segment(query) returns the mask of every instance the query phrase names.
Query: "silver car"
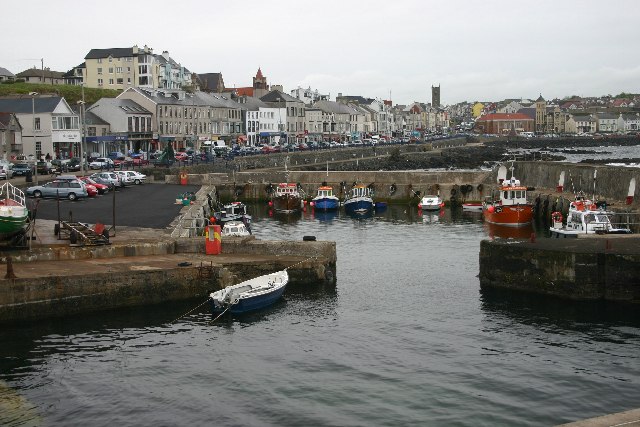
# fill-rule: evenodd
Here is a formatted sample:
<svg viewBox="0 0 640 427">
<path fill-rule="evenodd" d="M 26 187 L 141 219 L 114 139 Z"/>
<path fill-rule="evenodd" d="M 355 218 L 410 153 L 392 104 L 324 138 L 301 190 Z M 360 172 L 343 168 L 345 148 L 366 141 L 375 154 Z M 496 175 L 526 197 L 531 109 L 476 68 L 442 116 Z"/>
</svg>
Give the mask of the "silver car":
<svg viewBox="0 0 640 427">
<path fill-rule="evenodd" d="M 85 185 L 79 180 L 55 180 L 42 185 L 34 186 L 27 188 L 26 193 L 27 196 L 32 196 L 37 198 L 44 197 L 67 198 L 72 201 L 73 201 L 79 198 L 86 198 L 88 195 Z"/>
<path fill-rule="evenodd" d="M 124 184 L 119 175 L 113 172 L 99 172 L 91 175 L 90 178 L 94 179 L 98 178 L 99 182 L 108 182 L 116 187 L 124 187 Z"/>
</svg>

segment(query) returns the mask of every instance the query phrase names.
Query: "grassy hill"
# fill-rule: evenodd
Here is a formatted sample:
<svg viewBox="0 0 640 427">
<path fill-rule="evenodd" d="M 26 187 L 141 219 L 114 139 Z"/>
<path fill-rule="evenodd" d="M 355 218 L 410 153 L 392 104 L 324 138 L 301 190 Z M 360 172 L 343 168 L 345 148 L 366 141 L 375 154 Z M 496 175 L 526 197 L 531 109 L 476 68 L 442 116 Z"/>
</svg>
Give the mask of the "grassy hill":
<svg viewBox="0 0 640 427">
<path fill-rule="evenodd" d="M 36 92 L 40 94 L 53 94 L 64 97 L 69 105 L 75 104 L 78 100 L 82 100 L 81 86 L 63 85 L 40 84 L 28 83 L 19 83 L 3 84 L 0 85 L 0 96 L 20 95 L 21 94 L 25 95 L 31 92 Z M 115 98 L 120 92 L 119 90 L 91 88 L 84 88 L 85 98 L 85 102 L 89 105 L 102 98 Z"/>
</svg>

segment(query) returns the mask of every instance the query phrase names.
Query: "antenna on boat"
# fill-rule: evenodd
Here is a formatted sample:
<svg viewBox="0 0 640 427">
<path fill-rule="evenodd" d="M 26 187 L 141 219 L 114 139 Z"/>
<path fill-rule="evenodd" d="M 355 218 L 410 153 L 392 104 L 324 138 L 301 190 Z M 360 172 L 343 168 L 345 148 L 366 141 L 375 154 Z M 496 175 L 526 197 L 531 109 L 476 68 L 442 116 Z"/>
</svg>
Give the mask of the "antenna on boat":
<svg viewBox="0 0 640 427">
<path fill-rule="evenodd" d="M 595 203 L 596 197 L 596 185 L 597 169 L 594 169 L 593 180 L 593 199 Z"/>
</svg>

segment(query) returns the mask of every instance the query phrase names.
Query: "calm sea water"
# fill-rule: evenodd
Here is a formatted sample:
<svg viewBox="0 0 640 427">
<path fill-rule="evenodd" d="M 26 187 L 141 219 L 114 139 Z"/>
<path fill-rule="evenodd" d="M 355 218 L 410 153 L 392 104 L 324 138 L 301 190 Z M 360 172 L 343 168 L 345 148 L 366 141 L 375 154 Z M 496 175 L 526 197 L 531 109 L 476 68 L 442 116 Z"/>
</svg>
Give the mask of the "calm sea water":
<svg viewBox="0 0 640 427">
<path fill-rule="evenodd" d="M 270 217 L 264 206 L 253 206 L 255 235 L 265 239 L 301 239 L 306 235 L 338 242 L 337 286 L 289 286 L 282 301 L 266 310 L 247 316 L 214 322 L 205 306 L 176 322 L 170 322 L 205 299 L 96 314 L 1 329 L 0 334 L 0 425 L 99 425 L 351 426 L 550 425 L 640 407 L 640 321 L 637 308 L 565 302 L 524 295 L 481 290 L 477 276 L 480 240 L 493 236 L 507 238 L 505 231 L 486 228 L 478 215 L 445 209 L 442 214 L 419 215 L 415 209 L 395 206 L 372 218 L 356 220 L 344 215 L 314 215 L 309 212 L 294 218 Z"/>
</svg>

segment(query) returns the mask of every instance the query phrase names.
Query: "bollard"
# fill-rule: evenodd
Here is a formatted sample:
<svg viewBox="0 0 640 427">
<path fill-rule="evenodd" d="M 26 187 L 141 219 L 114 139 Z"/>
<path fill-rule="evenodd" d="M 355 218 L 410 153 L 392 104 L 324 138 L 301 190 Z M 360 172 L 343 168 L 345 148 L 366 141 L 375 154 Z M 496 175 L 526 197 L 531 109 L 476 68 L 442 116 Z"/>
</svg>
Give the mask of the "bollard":
<svg viewBox="0 0 640 427">
<path fill-rule="evenodd" d="M 7 271 L 5 277 L 5 279 L 13 279 L 17 278 L 13 271 L 12 258 L 9 256 L 7 256 Z"/>
<path fill-rule="evenodd" d="M 536 243 L 536 237 L 535 233 L 531 233 L 530 240 L 531 243 Z"/>
</svg>

